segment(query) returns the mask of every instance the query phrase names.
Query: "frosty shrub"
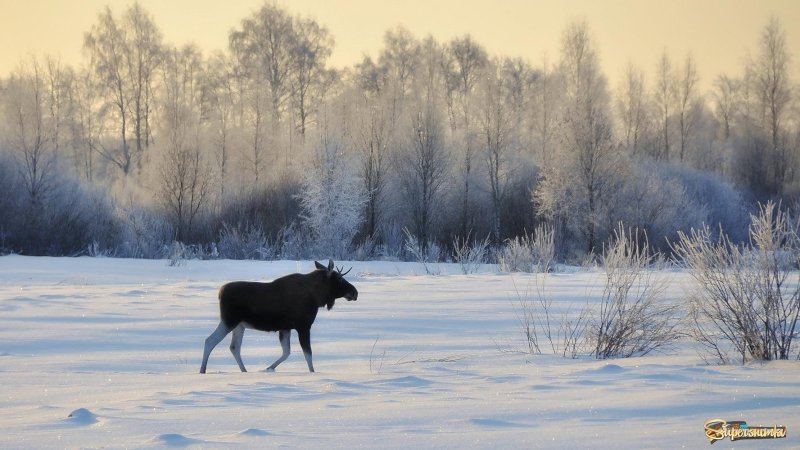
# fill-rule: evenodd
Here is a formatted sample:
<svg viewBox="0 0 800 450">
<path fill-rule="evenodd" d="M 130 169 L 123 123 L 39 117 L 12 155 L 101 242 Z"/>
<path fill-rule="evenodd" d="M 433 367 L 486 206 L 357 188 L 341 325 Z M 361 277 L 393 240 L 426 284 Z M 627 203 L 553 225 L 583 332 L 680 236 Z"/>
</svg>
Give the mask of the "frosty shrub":
<svg viewBox="0 0 800 450">
<path fill-rule="evenodd" d="M 546 293 L 545 286 L 546 274 L 534 274 L 531 278 L 533 285 L 522 294 L 514 282 L 517 300 L 515 312 L 520 331 L 523 337 L 525 353 L 538 354 L 547 352 L 564 357 L 576 358 L 585 352 L 587 327 L 591 316 L 589 307 L 585 305 L 574 314 L 574 305 L 570 304 L 567 309 L 559 314 L 555 310 L 552 297 Z"/>
<path fill-rule="evenodd" d="M 708 204 L 702 199 L 697 199 L 688 192 L 684 185 L 683 179 L 678 176 L 679 169 L 673 169 L 671 164 L 645 159 L 638 159 L 631 162 L 625 173 L 624 182 L 615 196 L 615 208 L 613 216 L 617 222 L 623 222 L 644 232 L 652 239 L 651 243 L 655 250 L 662 250 L 668 247 L 668 240 L 675 240 L 678 230 L 686 230 L 700 225 L 710 219 Z M 681 168 L 682 174 L 690 169 Z"/>
<path fill-rule="evenodd" d="M 429 242 L 427 247 L 423 247 L 418 238 L 407 229 L 403 229 L 406 237 L 404 247 L 407 254 L 412 261 L 422 263 L 427 274 L 432 275 L 436 275 L 440 274 L 440 270 L 432 265 L 440 260 L 442 253 L 441 249 L 435 242 Z"/>
<path fill-rule="evenodd" d="M 714 237 L 708 227 L 679 234 L 679 240 L 672 246 L 677 258 L 686 264 L 697 284 L 689 300 L 689 316 L 693 325 L 693 335 L 705 352 L 705 356 L 723 363 L 732 362 L 732 355 L 738 355 L 741 361 L 787 359 L 792 355 L 792 341 L 799 333 L 797 325 L 800 312 L 800 274 L 795 270 L 800 254 L 800 240 L 798 236 L 798 223 L 772 203 L 761 206 L 757 214 L 751 216 L 750 239 L 745 245 L 737 246 L 721 229 L 718 237 Z"/>
<path fill-rule="evenodd" d="M 186 244 L 177 240 L 171 242 L 163 251 L 167 258 L 169 266 L 183 266 L 189 260 L 200 260 L 215 259 L 219 257 L 218 250 L 214 244 L 209 245 L 197 244 Z"/>
<path fill-rule="evenodd" d="M 375 254 L 375 250 L 376 246 L 374 240 L 370 238 L 364 238 L 356 247 L 353 253 L 353 259 L 357 261 L 367 261 Z"/>
<path fill-rule="evenodd" d="M 185 265 L 187 259 L 191 259 L 188 255 L 188 249 L 186 245 L 179 241 L 173 241 L 169 246 L 166 251 L 168 255 L 168 266 L 173 267 L 181 266 Z"/>
<path fill-rule="evenodd" d="M 312 257 L 308 244 L 310 238 L 307 230 L 298 227 L 293 224 L 289 224 L 279 230 L 275 243 L 276 253 L 275 257 L 282 259 L 303 259 Z"/>
<path fill-rule="evenodd" d="M 382 224 L 380 233 L 383 242 L 377 246 L 375 252 L 381 260 L 400 261 L 404 250 L 404 244 L 405 238 L 404 229 L 395 222 L 388 221 Z"/>
<path fill-rule="evenodd" d="M 678 305 L 666 301 L 663 296 L 666 286 L 666 279 L 651 269 L 658 257 L 650 253 L 646 237 L 637 240 L 637 231 L 626 231 L 621 223 L 609 247 L 602 256 L 602 260 L 606 281 L 597 315 L 592 320 L 590 331 L 595 356 L 599 359 L 622 357 L 640 356 L 670 347 L 680 336 L 676 329 L 679 323 L 678 316 Z"/>
<path fill-rule="evenodd" d="M 536 227 L 533 242 L 533 251 L 537 266 L 538 271 L 543 273 L 550 272 L 553 268 L 555 261 L 555 250 L 554 227 L 547 225 L 540 225 Z"/>
<path fill-rule="evenodd" d="M 671 164 L 666 166 L 668 172 L 671 171 L 680 182 L 689 198 L 688 209 L 694 205 L 702 205 L 706 215 L 705 222 L 715 227 L 719 225 L 735 243 L 747 240 L 748 232 L 749 216 L 742 195 L 735 186 L 712 173 L 706 173 L 677 165 Z M 680 214 L 690 216 L 696 214 L 691 211 L 681 210 Z M 688 230 L 692 227 L 674 227 L 672 231 L 681 229 Z M 698 224 L 695 228 L 699 228 L 702 224 Z"/>
<path fill-rule="evenodd" d="M 11 252 L 32 255 L 74 256 L 89 253 L 93 244 L 99 253 L 112 254 L 119 235 L 118 224 L 114 216 L 114 206 L 108 191 L 83 184 L 53 161 L 52 172 L 48 173 L 45 185 L 32 196 L 30 187 L 23 174 L 25 162 L 16 160 L 0 147 L 0 212 L 0 252 Z"/>
<path fill-rule="evenodd" d="M 552 270 L 555 259 L 554 228 L 546 225 L 539 225 L 533 235 L 518 236 L 513 239 L 507 239 L 506 244 L 498 253 L 497 258 L 500 270 L 504 272 L 548 272 Z"/>
<path fill-rule="evenodd" d="M 489 244 L 489 240 L 488 235 L 483 241 L 477 240 L 470 242 L 469 232 L 466 237 L 462 239 L 456 236 L 453 242 L 453 256 L 454 262 L 458 263 L 461 269 L 463 274 L 468 274 L 475 273 L 485 261 Z"/>
<path fill-rule="evenodd" d="M 219 253 L 219 257 L 225 259 L 250 260 L 267 260 L 274 257 L 274 253 L 263 230 L 259 227 L 255 226 L 249 226 L 243 229 L 236 227 L 230 227 L 226 223 L 220 233 L 217 248 Z"/>
<path fill-rule="evenodd" d="M 122 257 L 153 259 L 158 259 L 170 255 L 164 250 L 169 248 L 173 240 L 173 229 L 165 219 L 154 211 L 150 209 L 129 203 L 127 207 L 119 209 L 118 213 L 122 229 L 122 241 L 118 253 Z"/>
</svg>

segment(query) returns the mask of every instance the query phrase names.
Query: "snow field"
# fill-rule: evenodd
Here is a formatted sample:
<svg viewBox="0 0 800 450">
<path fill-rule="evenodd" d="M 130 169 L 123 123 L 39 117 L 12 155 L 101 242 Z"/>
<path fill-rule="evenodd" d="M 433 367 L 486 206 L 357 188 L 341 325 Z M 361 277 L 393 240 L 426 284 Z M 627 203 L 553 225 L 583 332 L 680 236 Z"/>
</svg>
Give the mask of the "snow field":
<svg viewBox="0 0 800 450">
<path fill-rule="evenodd" d="M 241 355 L 250 373 L 239 373 L 225 339 L 212 353 L 207 375 L 198 374 L 204 340 L 218 322 L 216 291 L 224 281 L 267 280 L 289 273 L 310 271 L 314 262 L 188 261 L 184 266 L 168 267 L 165 261 L 0 256 L 0 427 L 1 448 L 170 447 L 225 448 L 591 448 L 707 448 L 702 424 L 711 419 L 745 420 L 752 425 L 787 425 L 788 439 L 716 443 L 724 448 L 798 448 L 800 439 L 800 361 L 784 361 L 742 366 L 707 366 L 697 356 L 690 342 L 682 343 L 672 354 L 604 361 L 509 352 L 524 346 L 515 313 L 517 294 L 531 290 L 530 275 L 495 274 L 490 266 L 477 275 L 460 275 L 456 265 L 440 265 L 442 276 L 428 276 L 416 263 L 356 262 L 348 278 L 359 290 L 358 302 L 338 301 L 332 311 L 321 310 L 311 333 L 316 374 L 309 374 L 294 332 L 291 356 L 273 374 L 262 371 L 281 354 L 277 334 L 246 331 Z M 553 294 L 557 313 L 599 298 L 602 279 L 597 272 L 549 274 L 544 288 Z M 684 295 L 689 278 L 681 272 L 664 272 L 671 279 L 667 297 L 674 301 Z"/>
</svg>

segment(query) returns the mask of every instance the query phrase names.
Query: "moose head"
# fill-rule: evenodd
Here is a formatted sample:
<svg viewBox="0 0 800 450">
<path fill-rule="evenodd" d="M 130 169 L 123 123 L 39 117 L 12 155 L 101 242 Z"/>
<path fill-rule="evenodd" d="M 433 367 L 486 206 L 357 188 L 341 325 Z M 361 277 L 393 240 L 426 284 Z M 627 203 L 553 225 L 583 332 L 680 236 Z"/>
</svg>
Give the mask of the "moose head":
<svg viewBox="0 0 800 450">
<path fill-rule="evenodd" d="M 352 268 L 344 272 L 339 268 L 334 269 L 334 261 L 330 259 L 327 267 L 316 261 L 315 266 L 319 271 L 324 271 L 329 282 L 329 287 L 332 297 L 327 305 L 327 309 L 331 309 L 336 298 L 344 298 L 349 301 L 353 301 L 357 300 L 358 292 L 354 286 L 344 279 L 344 276 L 348 274 Z"/>
</svg>

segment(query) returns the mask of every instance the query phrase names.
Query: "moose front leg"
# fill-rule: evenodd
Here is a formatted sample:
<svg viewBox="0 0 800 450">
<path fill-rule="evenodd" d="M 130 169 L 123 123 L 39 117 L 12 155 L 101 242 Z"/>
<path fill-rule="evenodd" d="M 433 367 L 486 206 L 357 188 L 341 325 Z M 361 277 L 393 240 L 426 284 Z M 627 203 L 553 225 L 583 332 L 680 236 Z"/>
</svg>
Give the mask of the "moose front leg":
<svg viewBox="0 0 800 450">
<path fill-rule="evenodd" d="M 302 328 L 297 330 L 298 332 L 299 342 L 302 349 L 310 372 L 315 372 L 313 367 L 312 358 L 312 352 L 310 344 L 310 327 L 306 328 Z"/>
</svg>

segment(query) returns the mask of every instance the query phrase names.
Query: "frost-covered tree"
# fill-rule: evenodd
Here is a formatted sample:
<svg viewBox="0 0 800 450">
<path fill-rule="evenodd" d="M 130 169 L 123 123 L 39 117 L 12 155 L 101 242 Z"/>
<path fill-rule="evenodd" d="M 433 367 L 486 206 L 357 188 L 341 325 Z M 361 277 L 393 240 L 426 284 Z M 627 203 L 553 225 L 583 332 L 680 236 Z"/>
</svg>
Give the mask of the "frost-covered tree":
<svg viewBox="0 0 800 450">
<path fill-rule="evenodd" d="M 292 96 L 296 119 L 298 122 L 296 126 L 301 138 L 305 138 L 307 123 L 314 111 L 315 100 L 320 96 L 325 83 L 327 74 L 326 63 L 333 50 L 334 41 L 327 29 L 312 19 L 304 18 L 296 18 L 294 26 L 296 33 L 296 41 L 292 51 Z"/>
<path fill-rule="evenodd" d="M 648 118 L 648 108 L 645 77 L 643 71 L 630 63 L 625 72 L 624 77 L 617 94 L 616 102 L 619 127 L 625 148 L 632 155 L 637 155 L 641 152 L 642 142 L 646 130 Z"/>
<path fill-rule="evenodd" d="M 388 181 L 389 163 L 389 148 L 391 137 L 391 132 L 387 115 L 381 99 L 372 99 L 366 96 L 362 96 L 357 101 L 355 124 L 353 132 L 353 144 L 359 157 L 360 167 L 360 177 L 363 183 L 367 197 L 365 216 L 365 236 L 374 240 L 379 229 L 380 222 L 386 208 L 383 204 L 384 198 L 384 192 Z"/>
<path fill-rule="evenodd" d="M 738 98 L 740 86 L 740 81 L 726 75 L 721 75 L 714 81 L 712 95 L 715 114 L 721 126 L 720 137 L 722 141 L 727 143 L 731 135 L 731 129 L 737 113 L 738 103 Z"/>
<path fill-rule="evenodd" d="M 583 239 L 587 253 L 593 253 L 598 243 L 600 227 L 605 223 L 604 216 L 607 212 L 607 203 L 619 181 L 615 174 L 618 164 L 618 148 L 614 140 L 606 80 L 600 71 L 598 55 L 590 36 L 588 25 L 583 21 L 569 25 L 562 38 L 562 57 L 560 69 L 565 85 L 565 110 L 559 128 L 560 149 L 556 161 L 545 169 L 544 179 L 537 189 L 534 196 L 543 213 L 551 219 L 560 223 L 564 222 Z"/>
<path fill-rule="evenodd" d="M 556 129 L 559 118 L 559 104 L 562 94 L 559 71 L 554 71 L 550 62 L 544 57 L 538 69 L 539 74 L 534 83 L 532 90 L 532 96 L 530 118 L 532 133 L 531 137 L 534 148 L 534 154 L 537 163 L 541 168 L 550 166 L 554 149 L 553 143 Z"/>
<path fill-rule="evenodd" d="M 488 177 L 489 195 L 491 203 L 491 232 L 495 243 L 501 242 L 501 208 L 506 196 L 507 188 L 511 177 L 515 144 L 513 140 L 514 122 L 514 112 L 510 109 L 509 90 L 501 78 L 499 62 L 494 62 L 487 71 L 481 87 L 480 105 L 478 109 L 477 127 L 479 139 Z"/>
<path fill-rule="evenodd" d="M 125 176 L 132 170 L 133 156 L 129 145 L 130 99 L 125 56 L 128 51 L 123 26 L 112 13 L 110 8 L 106 7 L 98 16 L 98 23 L 93 26 L 90 32 L 86 33 L 83 47 L 89 58 L 89 64 L 100 89 L 104 94 L 107 104 L 112 105 L 115 113 L 118 126 L 119 140 L 118 146 L 104 147 L 100 149 L 100 154 L 119 168 Z"/>
<path fill-rule="evenodd" d="M 265 3 L 249 17 L 242 20 L 240 28 L 232 31 L 230 35 L 230 50 L 247 65 L 250 74 L 255 72 L 267 87 L 271 114 L 274 123 L 278 122 L 286 107 L 291 91 L 290 84 L 294 54 L 297 38 L 292 17 L 287 11 L 274 4 Z"/>
<path fill-rule="evenodd" d="M 101 154 L 120 169 L 127 176 L 136 164 L 140 164 L 142 155 L 151 142 L 151 130 L 150 117 L 155 109 L 154 100 L 156 73 L 162 61 L 162 36 L 149 13 L 137 2 L 127 9 L 122 18 L 115 17 L 110 8 L 106 7 L 98 16 L 98 21 L 85 36 L 83 48 L 89 59 L 89 66 L 105 98 L 106 103 L 114 108 L 119 136 L 119 145 L 100 148 Z M 133 149 L 129 141 L 132 137 Z"/>
<path fill-rule="evenodd" d="M 367 193 L 357 174 L 353 163 L 348 157 L 340 142 L 326 134 L 317 149 L 312 164 L 302 181 L 302 186 L 299 198 L 302 210 L 301 217 L 314 241 L 314 252 L 334 258 L 347 258 L 354 238 L 364 219 L 364 206 L 367 199 Z"/>
<path fill-rule="evenodd" d="M 27 201 L 35 210 L 40 207 L 45 199 L 54 189 L 53 179 L 56 171 L 55 136 L 55 121 L 47 107 L 47 95 L 45 71 L 38 61 L 32 60 L 30 64 L 21 66 L 8 80 L 3 98 L 2 131 L 3 138 L 2 145 L 9 150 L 17 161 Z"/>
<path fill-rule="evenodd" d="M 654 100 L 658 113 L 658 121 L 660 132 L 660 145 L 655 150 L 654 156 L 658 159 L 669 161 L 671 157 L 671 124 L 676 94 L 675 79 L 671 61 L 665 49 L 658 61 L 656 72 L 656 82 L 654 88 Z"/>
<path fill-rule="evenodd" d="M 414 235 L 419 240 L 420 248 L 426 252 L 434 233 L 433 227 L 438 215 L 444 184 L 446 180 L 449 158 L 444 142 L 441 121 L 435 109 L 429 104 L 422 104 L 411 114 L 407 148 L 399 155 L 395 163 L 405 205 L 409 210 Z"/>
<path fill-rule="evenodd" d="M 684 65 L 680 70 L 680 74 L 677 81 L 677 103 L 678 129 L 680 138 L 679 157 L 679 162 L 684 162 L 689 156 L 687 152 L 694 136 L 699 118 L 701 107 L 701 102 L 698 91 L 699 76 L 697 72 L 696 64 L 691 54 L 689 54 L 686 59 Z"/>
<path fill-rule="evenodd" d="M 475 155 L 480 146 L 475 125 L 474 100 L 478 83 L 488 62 L 487 51 L 469 35 L 452 40 L 445 48 L 442 58 L 445 98 L 451 120 L 451 128 L 458 141 L 458 165 L 461 181 L 461 208 L 459 232 L 465 238 L 474 224 L 471 187 L 472 188 Z"/>
<path fill-rule="evenodd" d="M 72 116 L 70 122 L 73 152 L 72 158 L 75 169 L 81 178 L 92 183 L 95 179 L 97 163 L 97 157 L 102 147 L 102 142 L 106 137 L 106 121 L 107 111 L 102 107 L 103 101 L 102 97 L 95 88 L 96 84 L 91 73 L 87 71 L 78 72 L 74 80 L 71 102 Z"/>
<path fill-rule="evenodd" d="M 411 86 L 414 74 L 419 64 L 420 52 L 419 43 L 410 31 L 400 26 L 386 32 L 384 36 L 384 48 L 380 54 L 378 62 L 382 72 L 386 73 L 386 86 L 388 90 L 387 94 L 390 101 L 390 124 L 392 128 L 396 127 L 405 107 L 406 96 Z"/>
<path fill-rule="evenodd" d="M 790 75 L 790 66 L 791 56 L 786 44 L 786 37 L 780 22 L 776 17 L 772 17 L 763 30 L 760 39 L 758 56 L 748 66 L 751 72 L 750 76 L 760 117 L 759 123 L 768 145 L 767 153 L 763 156 L 767 161 L 768 187 L 773 193 L 782 194 L 786 186 L 792 179 L 796 171 L 798 160 L 789 147 L 788 124 L 791 104 L 793 97 L 793 85 Z"/>
<path fill-rule="evenodd" d="M 127 10 L 123 17 L 123 24 L 126 28 L 126 36 L 128 40 L 127 68 L 131 89 L 131 104 L 136 150 L 140 154 L 149 147 L 151 142 L 151 115 L 154 111 L 154 95 L 157 73 L 163 61 L 163 50 L 162 35 L 151 16 L 138 2 L 134 2 Z"/>
<path fill-rule="evenodd" d="M 211 171 L 203 151 L 200 137 L 201 117 L 200 94 L 202 57 L 196 47 L 188 46 L 181 49 L 173 49 L 168 55 L 164 80 L 164 103 L 161 134 L 162 159 L 159 164 L 159 182 L 158 197 L 175 231 L 175 238 L 182 243 L 189 240 L 199 213 L 207 206 L 211 189 Z"/>
<path fill-rule="evenodd" d="M 236 112 L 238 100 L 236 88 L 235 67 L 230 58 L 220 52 L 213 55 L 208 61 L 205 72 L 203 89 L 207 108 L 209 134 L 214 147 L 215 161 L 215 166 L 218 170 L 219 198 L 223 199 L 226 193 L 226 189 L 232 180 L 229 180 L 229 173 L 237 135 Z"/>
</svg>

